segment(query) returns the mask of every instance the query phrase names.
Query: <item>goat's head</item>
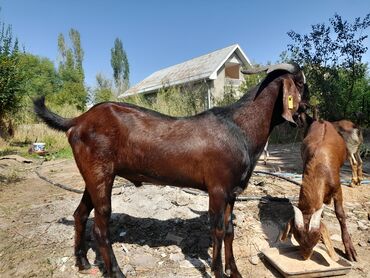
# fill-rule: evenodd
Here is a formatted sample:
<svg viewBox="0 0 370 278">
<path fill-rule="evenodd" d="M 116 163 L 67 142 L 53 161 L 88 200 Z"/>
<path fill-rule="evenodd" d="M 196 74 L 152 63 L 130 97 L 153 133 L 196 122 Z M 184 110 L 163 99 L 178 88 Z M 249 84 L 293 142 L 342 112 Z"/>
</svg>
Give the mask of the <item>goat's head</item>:
<svg viewBox="0 0 370 278">
<path fill-rule="evenodd" d="M 282 239 L 285 239 L 290 229 L 291 229 L 295 238 L 300 246 L 300 252 L 304 260 L 306 260 L 310 258 L 313 252 L 313 248 L 317 245 L 321 237 L 321 216 L 324 206 L 312 214 L 303 214 L 301 210 L 297 207 L 293 206 L 294 210 L 294 219 L 288 223 Z"/>
<path fill-rule="evenodd" d="M 282 112 L 281 114 L 282 118 L 295 125 L 300 125 L 299 118 L 300 113 L 302 113 L 307 109 L 308 95 L 308 89 L 305 76 L 303 72 L 300 68 L 298 64 L 294 63 L 288 64 L 287 62 L 282 64 L 273 65 L 260 68 L 254 68 L 246 70 L 242 70 L 242 74 L 254 74 L 263 72 L 267 72 L 267 76 L 264 81 L 281 76 L 282 100 Z"/>
</svg>

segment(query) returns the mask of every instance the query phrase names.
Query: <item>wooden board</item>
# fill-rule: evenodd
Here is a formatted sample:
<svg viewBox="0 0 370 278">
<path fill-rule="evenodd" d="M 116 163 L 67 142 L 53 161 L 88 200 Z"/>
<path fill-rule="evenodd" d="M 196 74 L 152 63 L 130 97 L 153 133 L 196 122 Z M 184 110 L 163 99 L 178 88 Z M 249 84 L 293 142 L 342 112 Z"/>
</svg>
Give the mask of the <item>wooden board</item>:
<svg viewBox="0 0 370 278">
<path fill-rule="evenodd" d="M 332 260 L 324 249 L 319 247 L 315 247 L 311 259 L 307 260 L 303 260 L 299 252 L 298 246 L 291 246 L 293 247 L 277 248 L 270 248 L 262 250 L 262 252 L 268 261 L 285 277 L 324 277 L 347 274 L 350 270 L 352 266 L 350 262 L 342 258 L 341 258 L 336 262 Z"/>
</svg>

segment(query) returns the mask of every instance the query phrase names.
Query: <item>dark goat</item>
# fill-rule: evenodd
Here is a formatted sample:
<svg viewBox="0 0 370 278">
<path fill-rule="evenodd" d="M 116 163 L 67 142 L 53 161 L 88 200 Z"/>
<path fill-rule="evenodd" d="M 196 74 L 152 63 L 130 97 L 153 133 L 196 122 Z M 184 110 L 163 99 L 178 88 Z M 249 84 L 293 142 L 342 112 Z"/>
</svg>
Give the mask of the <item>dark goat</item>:
<svg viewBox="0 0 370 278">
<path fill-rule="evenodd" d="M 330 122 L 324 121 L 313 121 L 308 130 L 303 142 L 301 152 L 304 165 L 303 181 L 300 192 L 298 207 L 293 207 L 295 214 L 294 219 L 288 223 L 282 237 L 283 241 L 287 236 L 291 228 L 294 235 L 300 246 L 300 250 L 303 258 L 308 260 L 311 256 L 314 248 L 320 239 L 324 242 L 329 254 L 333 259 L 337 259 L 327 228 L 321 221 L 321 216 L 323 209 L 323 204 L 330 204 L 331 200 L 334 199 L 335 212 L 341 228 L 342 234 L 342 240 L 345 247 L 346 254 L 349 260 L 356 260 L 357 254 L 353 246 L 346 224 L 346 218 L 343 206 L 343 200 L 339 172 L 346 158 L 347 152 L 345 142 Z"/>
<path fill-rule="evenodd" d="M 267 72 L 266 78 L 257 86 L 235 103 L 225 107 L 216 107 L 194 116 L 178 118 L 168 116 L 130 104 L 113 102 L 98 104 L 82 115 L 72 119 L 65 119 L 49 111 L 45 106 L 43 97 L 34 101 L 35 113 L 52 128 L 66 132 L 78 167 L 84 179 L 86 186 L 81 202 L 74 214 L 75 222 L 75 247 L 76 265 L 82 270 L 90 267 L 86 254 L 85 239 L 84 232 L 89 213 L 95 208 L 95 224 L 93 230 L 108 276 L 123 277 L 114 255 L 109 238 L 109 220 L 111 213 L 111 194 L 113 181 L 116 175 L 122 176 L 138 186 L 143 182 L 201 189 L 209 193 L 209 214 L 213 245 L 212 268 L 217 278 L 223 277 L 221 252 L 222 242 L 225 242 L 225 272 L 231 277 L 241 277 L 234 259 L 232 244 L 234 236 L 234 230 L 231 217 L 236 196 L 245 189 L 252 172 L 273 127 L 287 120 L 293 123 L 306 87 L 304 76 L 298 65 L 282 64 L 259 69 Z M 249 75 L 258 71 L 254 70 L 243 72 Z"/>
</svg>

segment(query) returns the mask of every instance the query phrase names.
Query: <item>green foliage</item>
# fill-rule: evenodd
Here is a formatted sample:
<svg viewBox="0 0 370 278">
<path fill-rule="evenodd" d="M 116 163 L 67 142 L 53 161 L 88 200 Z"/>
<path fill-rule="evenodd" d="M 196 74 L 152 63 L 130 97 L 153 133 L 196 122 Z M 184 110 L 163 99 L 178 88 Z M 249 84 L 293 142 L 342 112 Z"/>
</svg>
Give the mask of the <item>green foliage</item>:
<svg viewBox="0 0 370 278">
<path fill-rule="evenodd" d="M 181 86 L 164 86 L 155 94 L 141 94 L 125 98 L 124 101 L 154 110 L 172 116 L 185 116 L 194 115 L 205 110 L 206 106 L 206 98 L 207 86 L 203 83 L 198 83 L 196 84 L 188 84 Z"/>
<path fill-rule="evenodd" d="M 129 64 L 128 60 L 127 55 L 123 47 L 122 42 L 119 38 L 115 38 L 114 46 L 111 50 L 111 64 L 113 71 L 113 75 L 117 91 L 117 95 L 121 94 L 129 88 L 129 75 L 130 73 Z"/>
<path fill-rule="evenodd" d="M 265 73 L 260 73 L 258 74 L 244 75 L 244 79 L 245 79 L 241 85 L 239 90 L 242 92 L 246 92 L 253 88 L 263 80 L 266 75 Z M 259 65 L 254 66 L 257 67 L 259 67 Z"/>
<path fill-rule="evenodd" d="M 36 96 L 42 96 L 40 95 L 48 96 L 56 92 L 60 85 L 59 77 L 52 61 L 47 58 L 45 58 L 26 53 L 24 53 L 19 55 L 19 63 L 24 75 L 24 89 L 28 96 L 32 98 Z"/>
<path fill-rule="evenodd" d="M 54 101 L 59 105 L 70 104 L 75 105 L 77 109 L 84 111 L 86 107 L 87 97 L 87 91 L 84 85 L 84 72 L 82 66 L 83 57 L 84 53 L 81 46 L 80 35 L 77 30 L 71 29 L 69 35 L 72 42 L 72 48 L 68 47 L 65 41 L 63 34 L 59 34 L 58 39 L 58 44 L 60 60 L 59 64 L 58 73 L 61 85 L 59 92 L 54 97 Z"/>
<path fill-rule="evenodd" d="M 22 72 L 23 77 L 24 77 L 22 86 L 25 93 L 21 100 L 21 109 L 17 112 L 15 125 L 22 123 L 31 123 L 34 119 L 33 115 L 30 111 L 32 104 L 32 99 L 38 96 L 45 95 L 49 100 L 59 89 L 60 85 L 60 81 L 53 62 L 46 58 L 44 58 L 27 53 L 19 53 L 19 66 Z"/>
<path fill-rule="evenodd" d="M 112 89 L 112 84 L 110 80 L 105 78 L 102 74 L 98 74 L 96 77 L 97 85 L 93 92 L 94 96 L 94 104 L 107 101 L 115 101 L 116 99 Z"/>
<path fill-rule="evenodd" d="M 224 91 L 223 97 L 220 99 L 215 99 L 214 102 L 216 106 L 226 106 L 231 104 L 237 101 L 238 99 L 236 90 L 231 86 L 225 86 Z"/>
<path fill-rule="evenodd" d="M 18 46 L 18 42 L 16 39 L 13 43 L 13 38 L 11 26 L 8 26 L 4 23 L 0 22 L 0 94 L 0 137 L 5 138 L 13 135 L 13 128 L 12 119 L 21 107 L 21 101 L 25 91 L 23 86 L 24 78 L 20 65 Z"/>
<path fill-rule="evenodd" d="M 365 42 L 368 36 L 362 34 L 370 25 L 370 14 L 367 14 L 363 20 L 356 18 L 353 23 L 343 20 L 337 13 L 334 17 L 329 19 L 330 27 L 323 23 L 310 26 L 312 31 L 306 35 L 301 35 L 293 31 L 288 32 L 289 37 L 292 39 L 293 43 L 288 45 L 288 52 L 283 53 L 282 58 L 286 60 L 293 60 L 304 66 L 304 71 L 307 78 L 311 95 L 316 97 L 321 115 L 325 119 L 332 120 L 340 118 L 351 118 L 356 121 L 354 114 L 360 111 L 365 113 L 370 107 L 365 107 L 366 101 L 363 100 L 369 95 L 368 77 L 366 75 L 367 65 L 362 63 L 362 56 L 368 49 Z"/>
</svg>

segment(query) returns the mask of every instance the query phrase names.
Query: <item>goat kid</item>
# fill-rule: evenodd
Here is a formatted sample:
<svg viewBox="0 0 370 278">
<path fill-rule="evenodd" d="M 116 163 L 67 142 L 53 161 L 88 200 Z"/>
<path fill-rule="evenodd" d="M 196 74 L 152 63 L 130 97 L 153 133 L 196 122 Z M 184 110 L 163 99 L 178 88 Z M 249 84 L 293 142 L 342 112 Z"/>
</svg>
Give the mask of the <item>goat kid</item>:
<svg viewBox="0 0 370 278">
<path fill-rule="evenodd" d="M 287 223 L 286 227 L 280 239 L 285 240 L 291 230 L 300 247 L 300 251 L 302 256 L 305 260 L 310 258 L 317 243 L 321 239 L 325 245 L 330 256 L 337 261 L 337 256 L 332 245 L 328 230 L 321 220 L 321 215 L 325 204 L 330 204 L 331 200 L 334 199 L 335 212 L 341 228 L 342 239 L 348 259 L 352 261 L 356 259 L 357 254 L 352 243 L 351 238 L 347 230 L 345 213 L 343 207 L 343 200 L 339 174 L 341 166 L 343 165 L 346 158 L 346 145 L 343 138 L 339 134 L 331 123 L 326 121 L 313 121 L 307 132 L 302 145 L 301 153 L 304 164 L 303 180 L 300 192 L 298 207 L 293 206 L 294 210 L 294 219 Z"/>
<path fill-rule="evenodd" d="M 352 178 L 351 182 L 348 186 L 354 187 L 361 184 L 361 182 L 363 179 L 363 163 L 360 154 L 360 148 L 363 142 L 363 137 L 362 132 L 359 126 L 348 120 L 342 120 L 338 121 L 331 122 L 336 130 L 341 135 L 345 142 L 347 151 L 347 157 L 350 163 L 352 172 Z M 318 112 L 316 107 L 312 107 L 313 109 L 313 117 L 311 117 L 305 113 L 299 113 L 298 119 L 299 125 L 305 127 L 305 134 L 307 133 L 308 129 L 313 122 L 313 121 L 318 120 Z"/>
<path fill-rule="evenodd" d="M 139 187 L 143 182 L 201 189 L 209 193 L 209 210 L 211 233 L 213 243 L 212 268 L 216 278 L 223 277 L 221 250 L 224 241 L 225 247 L 225 270 L 229 277 L 241 277 L 235 262 L 232 245 L 234 237 L 234 229 L 231 217 L 236 196 L 245 189 L 254 168 L 270 133 L 275 125 L 288 121 L 295 124 L 296 115 L 306 88 L 304 75 L 297 64 L 281 64 L 243 72 L 247 75 L 263 71 L 267 72 L 266 78 L 257 86 L 232 105 L 224 107 L 216 107 L 192 117 L 172 117 L 130 104 L 110 102 L 98 104 L 80 116 L 70 119 L 62 118 L 46 108 L 43 97 L 34 101 L 35 112 L 49 127 L 65 132 L 71 145 L 76 163 L 86 184 L 82 199 L 74 214 L 75 222 L 75 246 L 76 266 L 81 270 L 89 269 L 90 265 L 86 256 L 85 233 L 86 222 L 92 209 L 95 209 L 95 222 L 93 230 L 108 277 L 124 277 L 117 263 L 109 237 L 109 221 L 111 214 L 111 195 L 113 182 L 116 175 L 126 178 Z"/>
<path fill-rule="evenodd" d="M 363 142 L 363 137 L 361 129 L 356 125 L 352 122 L 348 120 L 342 120 L 333 122 L 332 123 L 337 131 L 343 138 L 346 144 L 347 152 L 348 159 L 350 163 L 352 171 L 352 178 L 350 186 L 353 187 L 360 185 L 363 178 L 363 163 L 360 154 L 360 147 Z"/>
</svg>

